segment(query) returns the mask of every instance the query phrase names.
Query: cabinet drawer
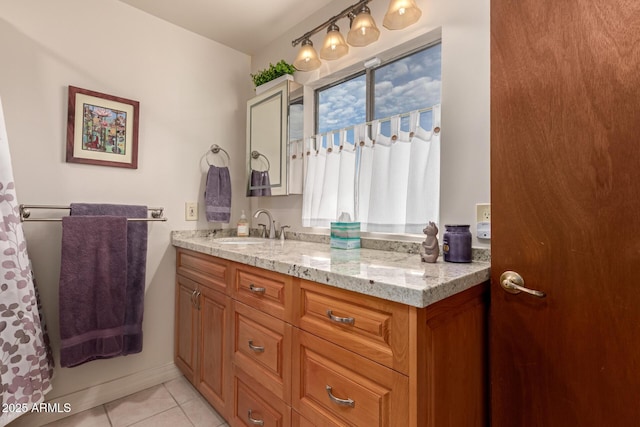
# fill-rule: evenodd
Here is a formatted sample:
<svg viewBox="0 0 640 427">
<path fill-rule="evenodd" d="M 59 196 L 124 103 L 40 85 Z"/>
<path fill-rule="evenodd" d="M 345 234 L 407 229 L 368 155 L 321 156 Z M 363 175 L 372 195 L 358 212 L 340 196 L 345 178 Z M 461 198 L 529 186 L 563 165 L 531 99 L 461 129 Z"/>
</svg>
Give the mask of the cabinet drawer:
<svg viewBox="0 0 640 427">
<path fill-rule="evenodd" d="M 289 427 L 291 424 L 291 408 L 282 401 L 265 390 L 242 371 L 238 371 L 234 379 L 234 397 L 235 401 L 232 425 L 252 427 L 259 425 L 266 427 Z"/>
<path fill-rule="evenodd" d="M 178 249 L 176 263 L 177 273 L 189 278 L 201 284 L 221 292 L 226 293 L 228 262 L 211 256 L 182 249 Z"/>
<path fill-rule="evenodd" d="M 407 377 L 391 369 L 387 368 L 303 331 L 298 330 L 294 331 L 294 357 L 293 368 L 299 380 L 294 382 L 292 401 L 294 409 L 307 419 L 312 420 L 320 426 L 344 425 L 369 427 L 380 426 L 404 427 L 408 425 L 409 382 Z"/>
<path fill-rule="evenodd" d="M 291 411 L 291 421 L 292 427 L 317 427 L 311 422 L 303 417 L 295 411 Z"/>
<path fill-rule="evenodd" d="M 235 264 L 235 269 L 232 292 L 232 297 L 248 305 L 273 316 L 291 323 L 291 310 L 286 308 L 291 304 L 292 277 L 276 273 L 272 273 L 265 270 L 238 264 Z"/>
<path fill-rule="evenodd" d="M 234 300 L 233 305 L 233 325 L 234 329 L 233 350 L 233 363 L 251 376 L 266 388 L 280 398 L 287 401 L 290 399 L 291 358 L 292 327 L 281 320 L 258 311 Z"/>
<path fill-rule="evenodd" d="M 409 306 L 303 280 L 300 284 L 300 289 L 297 325 L 302 329 L 324 338 L 370 359 L 408 375 L 409 365 Z"/>
</svg>

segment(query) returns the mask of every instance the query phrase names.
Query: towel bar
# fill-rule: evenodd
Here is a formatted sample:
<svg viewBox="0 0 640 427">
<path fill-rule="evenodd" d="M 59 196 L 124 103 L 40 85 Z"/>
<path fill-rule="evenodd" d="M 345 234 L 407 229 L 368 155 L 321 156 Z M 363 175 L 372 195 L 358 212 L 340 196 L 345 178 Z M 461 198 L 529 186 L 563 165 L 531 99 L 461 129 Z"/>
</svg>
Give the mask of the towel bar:
<svg viewBox="0 0 640 427">
<path fill-rule="evenodd" d="M 19 204 L 20 218 L 20 222 L 30 221 L 53 222 L 60 222 L 63 218 L 30 218 L 31 213 L 30 209 L 41 209 L 54 210 L 59 209 L 66 210 L 70 210 L 71 206 L 51 205 L 33 205 Z M 162 216 L 164 208 L 148 208 L 151 214 L 151 218 L 128 218 L 127 221 L 167 221 L 167 218 Z"/>
</svg>

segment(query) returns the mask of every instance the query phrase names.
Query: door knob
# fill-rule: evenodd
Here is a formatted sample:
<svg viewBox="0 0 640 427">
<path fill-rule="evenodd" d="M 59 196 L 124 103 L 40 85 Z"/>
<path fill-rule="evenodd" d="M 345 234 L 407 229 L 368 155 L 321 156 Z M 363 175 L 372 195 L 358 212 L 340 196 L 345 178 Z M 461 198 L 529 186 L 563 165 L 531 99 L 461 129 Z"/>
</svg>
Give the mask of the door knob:
<svg viewBox="0 0 640 427">
<path fill-rule="evenodd" d="M 506 292 L 514 294 L 518 294 L 522 292 L 535 296 L 539 298 L 543 298 L 547 296 L 544 292 L 524 287 L 524 280 L 518 273 L 511 271 L 505 271 L 500 277 L 500 282 L 501 286 Z"/>
</svg>

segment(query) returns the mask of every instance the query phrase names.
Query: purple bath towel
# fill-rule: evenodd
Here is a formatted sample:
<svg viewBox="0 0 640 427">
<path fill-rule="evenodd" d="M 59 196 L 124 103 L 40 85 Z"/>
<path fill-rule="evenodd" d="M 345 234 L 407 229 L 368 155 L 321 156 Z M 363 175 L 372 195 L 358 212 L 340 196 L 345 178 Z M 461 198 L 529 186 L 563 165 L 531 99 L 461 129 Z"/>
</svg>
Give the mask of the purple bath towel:
<svg viewBox="0 0 640 427">
<path fill-rule="evenodd" d="M 63 217 L 62 225 L 61 267 L 59 289 L 59 309 L 61 342 L 61 367 L 71 367 L 96 359 L 113 357 L 122 353 L 123 345 L 123 328 L 125 316 L 125 308 L 123 304 L 126 292 L 126 271 L 123 267 L 126 263 L 127 243 L 126 239 L 127 221 L 125 217 Z"/>
<path fill-rule="evenodd" d="M 122 355 L 142 352 L 143 338 L 142 327 L 144 307 L 144 297 L 146 277 L 146 265 L 147 245 L 148 223 L 144 221 L 129 221 L 127 225 L 127 239 L 126 278 L 127 282 L 125 299 L 121 302 L 125 307 L 124 335 Z M 71 216 L 96 215 L 105 215 L 122 216 L 128 218 L 146 218 L 148 211 L 147 206 L 133 205 L 99 204 L 78 204 L 71 204 Z"/>
<path fill-rule="evenodd" d="M 208 169 L 205 192 L 205 201 L 206 217 L 208 222 L 220 222 L 229 223 L 230 219 L 231 205 L 231 185 L 229 169 L 226 167 L 218 167 L 211 165 Z"/>
<path fill-rule="evenodd" d="M 269 175 L 269 171 L 265 171 L 251 170 L 251 185 L 250 196 L 271 196 L 271 187 Z"/>
</svg>

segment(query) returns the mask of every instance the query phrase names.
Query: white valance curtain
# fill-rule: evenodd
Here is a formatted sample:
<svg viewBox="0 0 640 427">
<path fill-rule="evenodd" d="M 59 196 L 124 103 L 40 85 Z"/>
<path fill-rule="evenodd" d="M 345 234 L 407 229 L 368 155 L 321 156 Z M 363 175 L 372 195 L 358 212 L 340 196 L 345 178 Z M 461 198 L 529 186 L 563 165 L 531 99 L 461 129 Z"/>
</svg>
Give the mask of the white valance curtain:
<svg viewBox="0 0 640 427">
<path fill-rule="evenodd" d="M 420 115 L 424 111 L 415 111 L 409 114 L 409 130 L 401 130 L 401 115 L 353 127 L 353 143 L 347 141 L 345 129 L 315 137 L 317 147 L 314 154 L 311 140 L 307 142 L 306 171 L 304 184 L 302 218 L 303 226 L 328 227 L 343 212 L 349 213 L 352 220 L 361 222 L 361 231 L 420 234 L 427 221 L 437 222 L 439 213 L 440 139 L 440 104 L 431 108 L 432 128 L 427 130 L 420 127 Z M 390 136 L 382 135 L 381 124 L 387 121 L 390 125 Z M 370 125 L 372 138 L 368 131 Z"/>
</svg>

